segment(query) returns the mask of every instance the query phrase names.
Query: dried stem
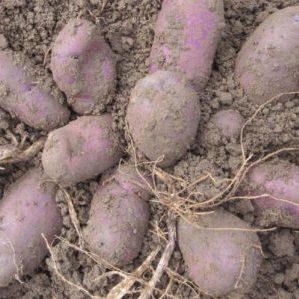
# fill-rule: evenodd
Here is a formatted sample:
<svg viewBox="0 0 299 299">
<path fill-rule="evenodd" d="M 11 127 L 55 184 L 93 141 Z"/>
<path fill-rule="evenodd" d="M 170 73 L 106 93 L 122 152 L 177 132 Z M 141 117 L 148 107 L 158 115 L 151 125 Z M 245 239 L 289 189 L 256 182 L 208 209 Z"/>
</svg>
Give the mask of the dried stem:
<svg viewBox="0 0 299 299">
<path fill-rule="evenodd" d="M 139 297 L 139 299 L 150 299 L 153 294 L 153 292 L 155 289 L 157 284 L 160 280 L 165 270 L 168 266 L 168 264 L 174 250 L 176 238 L 176 218 L 171 212 L 168 217 L 167 225 L 168 229 L 168 234 L 169 238 L 168 243 L 164 251 L 156 269 L 153 274 L 152 278 L 142 292 Z"/>
</svg>

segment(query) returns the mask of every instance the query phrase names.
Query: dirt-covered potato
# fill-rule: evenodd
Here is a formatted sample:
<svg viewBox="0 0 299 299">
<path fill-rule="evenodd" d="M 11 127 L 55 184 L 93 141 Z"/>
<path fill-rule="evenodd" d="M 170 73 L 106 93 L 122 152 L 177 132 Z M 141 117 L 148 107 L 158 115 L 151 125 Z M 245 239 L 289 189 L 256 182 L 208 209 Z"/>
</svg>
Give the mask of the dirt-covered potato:
<svg viewBox="0 0 299 299">
<path fill-rule="evenodd" d="M 146 192 L 146 187 L 132 168 L 122 166 L 107 180 L 100 185 L 98 190 L 92 199 L 89 220 L 84 231 L 84 236 L 89 246 L 91 251 L 99 255 L 107 262 L 113 265 L 122 266 L 131 262 L 140 252 L 144 237 L 148 227 L 149 215 L 149 206 L 146 200 L 149 196 Z"/>
<path fill-rule="evenodd" d="M 299 85 L 299 6 L 293 6 L 278 11 L 271 15 L 257 28 L 244 44 L 237 58 L 235 73 L 236 79 L 240 84 L 251 101 L 257 104 L 262 104 L 274 96 L 284 92 L 298 91 Z"/>
<path fill-rule="evenodd" d="M 242 293 L 246 291 L 254 284 L 262 258 L 260 248 L 260 242 L 256 232 L 249 231 L 250 227 L 247 223 L 235 216 L 223 210 L 217 210 L 215 213 L 199 216 L 194 225 L 180 218 L 178 225 L 178 240 L 180 249 L 183 255 L 184 261 L 187 267 L 187 274 L 198 286 L 204 292 L 213 296 L 224 296 L 233 292 Z"/>
<path fill-rule="evenodd" d="M 55 128 L 63 125 L 68 121 L 70 113 L 67 108 L 57 102 L 62 95 L 55 89 L 53 82 L 47 74 L 36 67 L 34 67 L 23 57 L 19 54 L 7 50 L 5 51 L 0 51 L 0 107 L 7 111 L 11 114 L 16 116 L 22 121 L 28 125 L 38 129 L 49 131 Z M 41 72 L 43 77 L 34 77 Z"/>
<path fill-rule="evenodd" d="M 137 82 L 137 83 L 131 94 L 130 100 L 127 111 L 127 119 L 131 134 L 137 147 L 145 154 L 148 159 L 155 162 L 159 157 L 164 159 L 158 164 L 165 167 L 172 165 L 185 154 L 193 141 L 196 135 L 200 115 L 200 111 L 198 97 L 196 93 L 189 85 L 184 76 L 176 72 L 164 71 L 159 71 L 149 75 Z"/>
<path fill-rule="evenodd" d="M 296 165 L 283 160 L 276 160 L 264 163 L 257 166 L 250 171 L 242 192 L 243 196 L 247 194 L 254 196 L 266 194 L 270 195 L 261 198 L 253 200 L 254 205 L 265 225 L 269 225 L 273 224 L 286 227 L 299 228 L 299 167 Z M 290 202 L 283 201 L 285 200 Z"/>
<path fill-rule="evenodd" d="M 198 1 L 190 0 L 164 0 L 158 18 L 155 28 L 155 36 L 150 55 L 150 71 L 154 72 L 158 70 L 166 70 L 183 72 L 190 81 L 193 87 L 198 91 L 202 90 L 207 83 L 210 76 L 214 57 L 224 24 L 224 12 L 222 0 L 202 0 Z"/>
<path fill-rule="evenodd" d="M 60 233 L 62 226 L 62 218 L 55 201 L 55 197 L 56 187 L 51 183 L 44 183 L 45 177 L 43 173 L 40 169 L 32 169 L 9 187 L 8 191 L 0 202 L 0 287 L 7 286 L 17 275 L 20 279 L 23 274 L 31 274 L 39 265 L 48 252 L 45 242 L 41 235 L 42 233 L 46 237 L 49 243 L 51 243 L 55 235 Z"/>
<path fill-rule="evenodd" d="M 92 23 L 86 20 L 78 19 L 71 19 L 65 26 L 56 39 L 52 51 L 51 64 L 51 68 L 55 80 L 60 89 L 65 92 L 69 103 L 76 112 L 80 114 L 85 114 L 93 112 L 103 108 L 111 100 L 114 93 L 116 72 L 115 71 L 115 63 L 112 51 L 102 36 L 99 26 Z"/>
<path fill-rule="evenodd" d="M 53 131 L 49 134 L 43 150 L 42 158 L 42 162 L 45 172 L 54 180 L 63 185 L 69 185 L 77 183 L 93 177 L 101 173 L 107 169 L 115 165 L 120 159 L 122 155 L 117 136 L 112 129 L 112 117 L 109 113 L 99 116 L 83 116 L 63 127 Z"/>
<path fill-rule="evenodd" d="M 244 119 L 240 114 L 239 112 L 235 110 L 230 109 L 228 110 L 222 110 L 218 112 L 211 118 L 211 122 L 218 128 L 223 136 L 230 138 L 236 138 L 240 135 L 242 127 L 244 123 Z"/>
</svg>

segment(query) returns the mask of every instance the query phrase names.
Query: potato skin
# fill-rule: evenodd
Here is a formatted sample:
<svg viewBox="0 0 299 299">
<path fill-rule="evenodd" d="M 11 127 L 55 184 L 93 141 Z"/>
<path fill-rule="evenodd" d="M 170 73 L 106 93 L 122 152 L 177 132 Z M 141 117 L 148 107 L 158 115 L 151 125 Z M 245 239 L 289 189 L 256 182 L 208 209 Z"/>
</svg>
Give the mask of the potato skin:
<svg viewBox="0 0 299 299">
<path fill-rule="evenodd" d="M 245 222 L 237 217 L 223 210 L 218 210 L 211 214 L 199 216 L 195 226 L 182 219 L 179 220 L 178 227 L 178 240 L 180 249 L 187 268 L 187 274 L 198 286 L 201 290 L 213 296 L 223 296 L 229 294 L 234 291 L 242 293 L 247 290 L 254 284 L 260 264 L 262 259 L 260 250 L 258 249 L 261 245 L 256 233 L 242 230 L 221 230 L 221 228 L 233 228 L 248 229 L 249 225 Z M 242 267 L 242 259 L 246 259 L 238 289 L 235 289 Z M 213 228 L 220 228 L 220 230 L 213 230 Z"/>
<path fill-rule="evenodd" d="M 144 237 L 148 228 L 149 216 L 149 206 L 146 200 L 149 194 L 145 196 L 144 189 L 141 188 L 139 193 L 138 185 L 134 184 L 135 179 L 138 183 L 139 178 L 132 172 L 132 168 L 123 168 L 123 166 L 121 171 L 117 170 L 115 174 L 110 177 L 106 182 L 101 184 L 93 199 L 92 198 L 89 220 L 84 231 L 84 237 L 91 251 L 99 255 L 107 262 L 115 266 L 122 266 L 127 264 L 137 257 L 141 249 Z"/>
<path fill-rule="evenodd" d="M 294 203 L 294 204 L 278 201 L 268 196 L 253 200 L 253 203 L 256 210 L 266 222 L 269 221 L 271 222 L 266 224 L 273 224 L 286 227 L 295 228 L 299 228 L 299 167 L 296 165 L 283 160 L 276 160 L 264 163 L 257 166 L 250 171 L 248 175 L 248 180 L 242 191 L 243 194 L 256 195 L 269 194 L 279 199 L 285 199 Z M 269 217 L 271 214 L 271 220 Z"/>
<path fill-rule="evenodd" d="M 103 172 L 107 169 L 113 166 L 120 160 L 122 153 L 116 135 L 112 130 L 112 117 L 109 113 L 99 116 L 83 116 L 63 127 L 49 133 L 42 155 L 42 163 L 46 174 L 54 180 L 63 185 L 71 185 L 91 178 Z"/>
<path fill-rule="evenodd" d="M 237 57 L 235 72 L 236 81 L 240 84 L 251 101 L 256 104 L 262 104 L 274 96 L 284 92 L 298 91 L 299 85 L 299 53 L 298 49 L 299 45 L 299 6 L 293 6 L 278 11 L 270 16 L 258 27 L 248 39 L 243 46 Z"/>
<path fill-rule="evenodd" d="M 201 91 L 206 85 L 211 73 L 212 65 L 218 43 L 224 24 L 224 12 L 222 0 L 203 0 L 199 1 L 193 0 L 164 0 L 157 21 L 155 28 L 155 36 L 150 55 L 150 71 L 154 72 L 161 69 L 166 70 L 183 72 L 196 90 Z"/>
<path fill-rule="evenodd" d="M 50 244 L 55 236 L 60 233 L 62 226 L 62 218 L 55 201 L 55 195 L 56 189 L 53 183 L 45 183 L 41 185 L 45 177 L 43 173 L 40 169 L 32 169 L 9 187 L 8 191 L 0 202 L 0 287 L 7 286 L 15 277 L 15 275 L 30 274 L 37 268 L 48 252 L 45 242 L 41 235 L 43 233 Z M 19 269 L 19 273 L 17 273 L 15 262 Z M 15 261 L 13 251 L 15 251 Z"/>
<path fill-rule="evenodd" d="M 55 99 L 55 95 L 45 88 L 45 85 L 50 82 L 43 82 L 37 83 L 41 78 L 34 78 L 34 69 L 26 59 L 17 54 L 10 51 L 0 51 L 0 107 L 12 114 L 15 115 L 22 121 L 28 125 L 38 129 L 49 131 L 55 128 L 63 125 L 68 121 L 70 114 L 67 108 L 63 106 Z M 51 81 L 51 79 L 47 77 L 47 81 Z"/>
<path fill-rule="evenodd" d="M 157 164 L 163 167 L 172 165 L 185 154 L 196 136 L 197 129 L 200 117 L 200 111 L 198 97 L 196 93 L 181 74 L 175 72 L 163 71 L 159 71 L 149 75 L 137 82 L 137 83 L 131 94 L 130 100 L 127 111 L 127 119 L 130 130 L 137 147 L 152 161 L 156 161 L 159 158 L 164 155 L 164 160 Z"/>
<path fill-rule="evenodd" d="M 230 109 L 226 110 L 222 110 L 218 112 L 211 118 L 211 122 L 213 122 L 216 127 L 220 130 L 223 135 L 224 136 L 230 138 L 236 138 L 240 135 L 242 127 L 244 123 L 244 119 L 240 114 L 238 111 Z"/>
<path fill-rule="evenodd" d="M 52 51 L 51 64 L 50 66 L 55 80 L 60 89 L 66 93 L 69 103 L 75 111 L 80 114 L 89 114 L 103 108 L 111 99 L 114 93 L 116 72 L 115 69 L 115 63 L 112 51 L 102 36 L 99 26 L 93 24 L 87 20 L 77 19 L 71 19 L 62 30 L 55 41 Z"/>
</svg>

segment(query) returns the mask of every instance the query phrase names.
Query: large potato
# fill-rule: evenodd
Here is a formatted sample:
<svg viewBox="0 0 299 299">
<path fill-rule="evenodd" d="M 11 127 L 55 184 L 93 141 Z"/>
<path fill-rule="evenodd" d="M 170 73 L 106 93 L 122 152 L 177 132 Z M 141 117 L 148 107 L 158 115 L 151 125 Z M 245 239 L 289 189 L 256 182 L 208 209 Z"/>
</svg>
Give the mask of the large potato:
<svg viewBox="0 0 299 299">
<path fill-rule="evenodd" d="M 198 91 L 202 90 L 205 86 L 210 76 L 213 61 L 216 50 L 224 24 L 224 12 L 222 0 L 202 0 L 198 1 L 192 0 L 164 0 L 158 18 L 155 28 L 155 36 L 150 55 L 150 71 L 154 72 L 161 69 L 166 70 L 183 72 L 190 81 L 193 87 Z"/>
<path fill-rule="evenodd" d="M 198 286 L 203 291 L 213 296 L 223 296 L 229 294 L 234 291 L 242 293 L 248 290 L 254 283 L 256 279 L 258 270 L 262 259 L 260 249 L 261 244 L 256 233 L 248 230 L 250 227 L 247 223 L 235 216 L 225 211 L 219 210 L 211 214 L 200 216 L 193 225 L 180 218 L 178 225 L 178 238 L 179 246 L 182 252 L 185 263 L 187 267 L 187 274 Z"/>
<path fill-rule="evenodd" d="M 158 164 L 161 166 L 171 166 L 185 154 L 193 141 L 196 135 L 200 115 L 198 97 L 195 91 L 189 85 L 181 74 L 175 72 L 163 71 L 159 71 L 149 75 L 137 82 L 135 88 L 133 89 L 127 111 L 127 119 L 132 136 L 137 146 L 150 160 L 155 161 L 159 158 L 164 157 L 163 161 Z"/>
<path fill-rule="evenodd" d="M 92 252 L 96 253 L 100 256 L 107 262 L 113 265 L 122 266 L 131 262 L 140 252 L 144 237 L 148 227 L 149 215 L 149 207 L 146 200 L 149 195 L 145 193 L 146 184 L 144 187 L 137 174 L 133 172 L 133 168 L 121 167 L 106 183 L 102 183 L 91 202 L 91 206 L 89 220 L 84 231 L 84 236 Z"/>
<path fill-rule="evenodd" d="M 251 101 L 257 104 L 261 104 L 273 97 L 284 92 L 298 91 L 299 87 L 299 6 L 294 6 L 283 9 L 268 17 L 253 33 L 244 44 L 237 58 L 235 73 L 236 79 L 240 84 Z"/>
<path fill-rule="evenodd" d="M 114 93 L 116 72 L 115 71 L 115 63 L 112 51 L 102 36 L 99 26 L 93 24 L 87 20 L 77 19 L 71 19 L 65 26 L 56 39 L 52 51 L 51 64 L 51 68 L 55 80 L 60 89 L 66 93 L 69 103 L 77 113 L 84 114 L 94 112 L 104 107 L 111 99 Z"/>
<path fill-rule="evenodd" d="M 56 189 L 53 184 L 44 182 L 45 177 L 41 170 L 37 169 L 33 169 L 23 176 L 10 186 L 8 191 L 0 202 L 0 287 L 8 285 L 14 279 L 16 275 L 31 274 L 39 265 L 48 252 L 45 241 L 40 234 L 44 234 L 50 244 L 55 235 L 60 233 L 62 226 L 62 218 L 55 201 L 55 195 Z"/>
<path fill-rule="evenodd" d="M 91 178 L 103 172 L 114 165 L 120 160 L 122 153 L 116 135 L 112 130 L 112 117 L 109 113 L 101 116 L 83 116 L 63 127 L 53 131 L 49 134 L 42 155 L 42 164 L 47 175 L 57 182 L 64 185 L 71 185 Z"/>
<path fill-rule="evenodd" d="M 57 101 L 57 97 L 62 96 L 57 92 L 55 93 L 52 80 L 45 73 L 43 77 L 34 78 L 38 67 L 32 67 L 29 62 L 26 61 L 24 57 L 10 51 L 0 51 L 0 107 L 12 114 L 17 116 L 23 122 L 32 127 L 49 131 L 59 126 L 61 126 L 67 122 L 70 114 L 67 108 L 63 106 Z"/>
<path fill-rule="evenodd" d="M 248 175 L 248 179 L 242 191 L 243 195 L 259 195 L 268 194 L 271 196 L 265 196 L 261 198 L 253 200 L 253 203 L 256 209 L 266 224 L 272 224 L 294 228 L 299 228 L 299 167 L 286 161 L 280 160 L 275 160 L 273 161 L 264 163 L 257 166 L 250 171 Z M 290 203 L 278 200 L 276 199 L 288 200 Z"/>
</svg>

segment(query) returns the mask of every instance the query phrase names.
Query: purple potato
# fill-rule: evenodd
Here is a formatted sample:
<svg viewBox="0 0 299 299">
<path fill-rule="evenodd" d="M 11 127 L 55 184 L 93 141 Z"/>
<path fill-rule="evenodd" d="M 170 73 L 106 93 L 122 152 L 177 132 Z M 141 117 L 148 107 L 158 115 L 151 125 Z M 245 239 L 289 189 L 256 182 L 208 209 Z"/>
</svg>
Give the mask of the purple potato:
<svg viewBox="0 0 299 299">
<path fill-rule="evenodd" d="M 266 19 L 253 33 L 246 41 L 238 55 L 236 63 L 235 74 L 236 79 L 240 84 L 251 101 L 256 104 L 262 104 L 278 94 L 287 92 L 298 91 L 299 85 L 299 6 L 293 6 L 277 11 Z"/>
<path fill-rule="evenodd" d="M 9 187 L 8 191 L 0 202 L 0 286 L 3 287 L 8 285 L 17 275 L 30 274 L 38 267 L 48 252 L 45 241 L 40 234 L 44 235 L 50 244 L 53 240 L 55 235 L 59 234 L 62 228 L 62 218 L 55 201 L 56 188 L 54 184 L 45 182 L 46 177 L 40 169 L 32 169 Z"/>
<path fill-rule="evenodd" d="M 47 175 L 60 184 L 65 185 L 71 185 L 91 178 L 103 172 L 114 165 L 120 160 L 122 153 L 116 134 L 113 132 L 112 127 L 113 120 L 111 114 L 106 114 L 99 116 L 83 116 L 63 127 L 53 131 L 49 134 L 45 144 L 42 156 L 42 164 Z"/>
<path fill-rule="evenodd" d="M 131 94 L 130 100 L 127 111 L 127 119 L 131 134 L 136 145 L 139 150 L 144 153 L 146 157 L 152 161 L 162 158 L 164 159 L 158 165 L 164 167 L 171 166 L 183 157 L 195 139 L 200 117 L 200 110 L 198 96 L 194 90 L 190 87 L 184 76 L 176 72 L 162 71 L 158 71 L 149 75 L 137 82 L 137 83 Z"/>
<path fill-rule="evenodd" d="M 258 236 L 254 231 L 250 231 L 250 226 L 245 222 L 232 214 L 222 210 L 218 210 L 210 214 L 199 216 L 195 223 L 191 224 L 185 220 L 181 219 L 178 224 L 178 243 L 183 256 L 184 261 L 187 267 L 187 275 L 198 285 L 199 289 L 212 296 L 223 296 L 233 293 L 231 292 L 243 293 L 252 287 L 256 280 L 259 267 L 262 261 L 262 257 L 260 249 L 261 245 Z"/>
<path fill-rule="evenodd" d="M 150 55 L 150 71 L 165 70 L 183 72 L 191 83 L 194 89 L 201 92 L 207 83 L 211 73 L 212 65 L 217 47 L 224 25 L 224 12 L 222 0 L 202 0 L 198 1 L 190 0 L 164 0 L 158 18 L 155 28 L 155 36 Z"/>
<path fill-rule="evenodd" d="M 15 115 L 22 121 L 28 125 L 38 129 L 49 131 L 55 128 L 63 125 L 68 121 L 70 114 L 67 108 L 60 104 L 56 99 L 62 99 L 62 95 L 56 90 L 51 79 L 43 72 L 36 67 L 32 67 L 29 62 L 25 61 L 24 57 L 10 51 L 0 51 L 0 107 L 9 112 L 10 114 Z M 39 71 L 44 75 L 35 79 L 35 73 Z"/>
<path fill-rule="evenodd" d="M 122 266 L 127 264 L 137 257 L 141 249 L 146 232 L 147 232 L 150 212 L 148 204 L 146 200 L 150 196 L 146 192 L 142 182 L 133 169 L 126 166 L 121 166 L 106 182 L 101 184 L 98 190 L 92 199 L 89 220 L 84 231 L 84 237 L 92 252 L 97 254 L 110 264 L 117 266 Z"/>
<path fill-rule="evenodd" d="M 55 80 L 60 89 L 65 92 L 69 103 L 75 111 L 80 114 L 88 114 L 102 109 L 105 105 L 109 103 L 114 93 L 116 78 L 115 63 L 112 51 L 102 36 L 99 26 L 92 23 L 86 20 L 78 19 L 71 19 L 62 30 L 55 41 L 52 51 L 51 64 L 51 68 Z"/>
<path fill-rule="evenodd" d="M 271 196 L 266 196 L 253 200 L 254 207 L 267 226 L 273 224 L 285 227 L 295 228 L 299 229 L 299 167 L 296 165 L 283 160 L 275 160 L 261 164 L 252 169 L 248 174 L 248 179 L 242 191 L 242 195 L 246 195 L 256 196 L 265 194 L 269 194 Z M 290 202 L 280 201 L 276 199 L 288 200 Z"/>
</svg>

